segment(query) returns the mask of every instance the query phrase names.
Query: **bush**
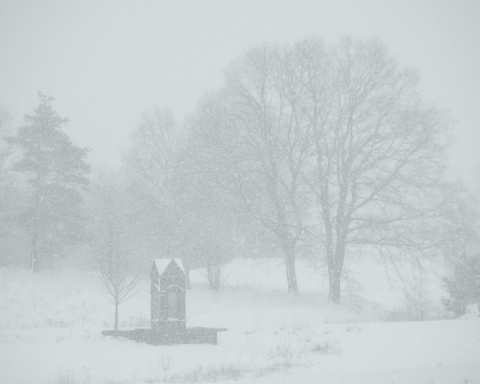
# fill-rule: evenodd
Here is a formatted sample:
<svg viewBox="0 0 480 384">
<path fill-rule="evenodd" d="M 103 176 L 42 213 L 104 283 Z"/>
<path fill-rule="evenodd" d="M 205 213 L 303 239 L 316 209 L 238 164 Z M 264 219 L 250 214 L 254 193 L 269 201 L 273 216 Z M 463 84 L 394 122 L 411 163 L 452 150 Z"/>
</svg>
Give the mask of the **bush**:
<svg viewBox="0 0 480 384">
<path fill-rule="evenodd" d="M 388 313 L 386 319 L 388 321 L 426 321 L 438 317 L 434 302 L 430 298 L 425 286 L 425 282 L 421 280 L 418 280 L 404 288 L 403 295 L 402 305 Z"/>
<path fill-rule="evenodd" d="M 444 281 L 446 285 L 449 297 L 441 299 L 442 301 L 448 311 L 452 311 L 454 315 L 459 316 L 464 315 L 468 305 L 480 303 L 480 255 L 477 256 L 463 259 L 454 266 L 453 275 L 450 277 L 445 277 Z"/>
</svg>

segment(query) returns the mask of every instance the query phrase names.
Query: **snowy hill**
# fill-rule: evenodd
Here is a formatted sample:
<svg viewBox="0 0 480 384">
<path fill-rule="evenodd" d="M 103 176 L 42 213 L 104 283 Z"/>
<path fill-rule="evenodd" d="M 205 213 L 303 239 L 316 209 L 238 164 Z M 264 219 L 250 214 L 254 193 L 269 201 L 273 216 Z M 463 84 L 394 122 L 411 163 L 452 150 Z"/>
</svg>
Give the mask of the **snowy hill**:
<svg viewBox="0 0 480 384">
<path fill-rule="evenodd" d="M 49 384 L 199 382 L 238 380 L 242 383 L 276 382 L 281 383 L 480 383 L 480 321 L 474 316 L 461 320 L 381 323 L 393 309 L 402 304 L 402 293 L 389 285 L 382 267 L 360 263 L 352 263 L 345 291 L 345 306 L 326 303 L 326 280 L 306 262 L 299 262 L 300 297 L 292 297 L 285 293 L 284 271 L 279 259 L 265 260 L 236 260 L 225 267 L 224 288 L 218 292 L 208 290 L 202 271 L 192 271 L 193 289 L 187 293 L 187 325 L 192 326 L 226 327 L 229 331 L 220 333 L 218 345 L 192 345 L 156 346 L 100 336 L 101 329 L 110 328 L 113 321 L 113 307 L 100 290 L 99 279 L 97 273 L 62 270 L 32 274 L 28 271 L 15 269 L 0 269 L 0 383 L 42 383 Z M 135 297 L 120 306 L 120 327 L 149 327 L 149 281 L 143 280 Z M 441 295 L 439 281 L 432 272 L 427 278 L 429 299 L 434 304 L 436 295 Z"/>
</svg>

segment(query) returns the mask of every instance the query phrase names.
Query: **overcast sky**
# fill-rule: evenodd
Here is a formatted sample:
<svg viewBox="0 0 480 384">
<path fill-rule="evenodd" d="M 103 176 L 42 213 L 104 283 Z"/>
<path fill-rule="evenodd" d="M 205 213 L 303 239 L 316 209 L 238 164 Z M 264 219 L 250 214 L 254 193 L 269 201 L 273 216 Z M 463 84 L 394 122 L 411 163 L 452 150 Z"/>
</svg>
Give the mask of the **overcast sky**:
<svg viewBox="0 0 480 384">
<path fill-rule="evenodd" d="M 480 159 L 480 0 L 389 1 L 385 0 L 317 1 L 246 0 L 190 1 L 131 1 L 0 0 L 0 102 L 8 107 L 17 117 L 17 124 L 21 124 L 23 114 L 31 112 L 37 103 L 36 90 L 56 97 L 55 107 L 60 114 L 71 119 L 67 131 L 76 145 L 92 147 L 90 159 L 97 167 L 117 167 L 143 112 L 157 106 L 170 108 L 179 121 L 194 108 L 199 97 L 206 91 L 221 87 L 225 66 L 249 48 L 264 42 L 293 43 L 309 35 L 318 35 L 331 45 L 344 35 L 362 38 L 376 37 L 383 41 L 402 65 L 416 68 L 421 76 L 421 89 L 425 99 L 449 110 L 454 121 L 457 144 L 452 155 L 452 169 L 471 178 L 469 172 Z"/>
</svg>

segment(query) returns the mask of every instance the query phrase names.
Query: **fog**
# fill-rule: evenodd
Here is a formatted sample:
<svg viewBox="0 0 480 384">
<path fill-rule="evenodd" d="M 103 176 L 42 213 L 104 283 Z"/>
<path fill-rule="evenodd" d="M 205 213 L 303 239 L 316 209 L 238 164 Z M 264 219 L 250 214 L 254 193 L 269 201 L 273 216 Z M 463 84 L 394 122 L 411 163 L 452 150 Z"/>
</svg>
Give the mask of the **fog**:
<svg viewBox="0 0 480 384">
<path fill-rule="evenodd" d="M 473 1 L 272 1 L 0 1 L 0 383 L 90 384 L 199 383 L 425 383 L 480 383 L 480 155 L 478 150 L 480 126 L 480 4 Z"/>
<path fill-rule="evenodd" d="M 14 111 L 18 123 L 35 106 L 37 89 L 56 98 L 58 111 L 71 119 L 68 130 L 75 143 L 93 148 L 89 158 L 96 165 L 107 168 L 119 166 L 123 152 L 127 149 L 131 133 L 138 125 L 142 112 L 154 106 L 170 108 L 179 120 L 194 110 L 199 97 L 205 92 L 217 89 L 223 83 L 223 72 L 230 62 L 250 48 L 264 42 L 284 44 L 295 42 L 312 34 L 333 43 L 346 34 L 360 39 L 374 37 L 382 40 L 403 65 L 417 69 L 421 77 L 421 87 L 426 99 L 449 111 L 455 123 L 454 133 L 457 143 L 452 156 L 453 174 L 472 178 L 471 167 L 479 160 L 476 146 L 480 124 L 479 98 L 480 28 L 477 21 L 480 7 L 476 2 L 422 1 L 391 2 L 387 1 L 339 1 L 334 3 L 321 1 L 235 1 L 226 3 L 219 1 L 143 1 L 139 4 L 128 1 L 113 2 L 15 1 L 3 0 L 0 6 L 0 47 L 2 54 L 0 77 L 0 101 Z"/>
</svg>

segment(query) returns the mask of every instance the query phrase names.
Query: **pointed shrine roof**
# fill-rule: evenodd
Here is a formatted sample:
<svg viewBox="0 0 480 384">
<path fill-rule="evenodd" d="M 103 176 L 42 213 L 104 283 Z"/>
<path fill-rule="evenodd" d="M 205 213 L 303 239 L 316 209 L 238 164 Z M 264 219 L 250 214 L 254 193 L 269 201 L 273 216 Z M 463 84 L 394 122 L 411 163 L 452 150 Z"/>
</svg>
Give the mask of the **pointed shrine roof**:
<svg viewBox="0 0 480 384">
<path fill-rule="evenodd" d="M 182 271 L 185 275 L 185 271 L 181 259 L 175 258 L 174 259 L 170 258 L 165 258 L 163 259 L 155 259 L 154 262 L 156 268 L 159 275 L 160 276 L 162 275 L 170 264 L 172 262 L 176 264 Z"/>
</svg>

